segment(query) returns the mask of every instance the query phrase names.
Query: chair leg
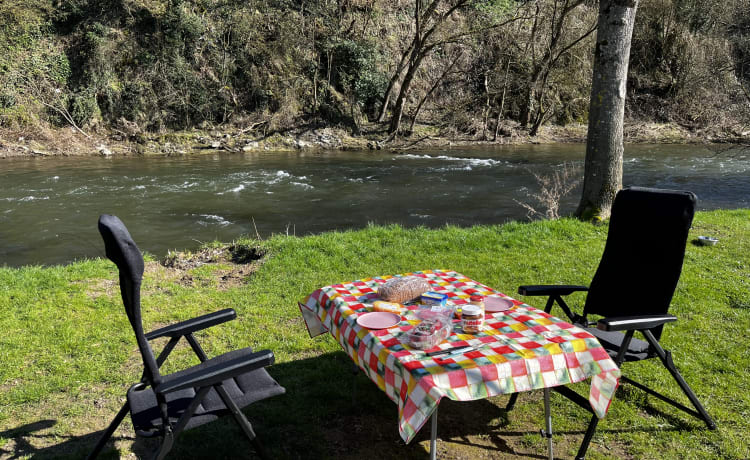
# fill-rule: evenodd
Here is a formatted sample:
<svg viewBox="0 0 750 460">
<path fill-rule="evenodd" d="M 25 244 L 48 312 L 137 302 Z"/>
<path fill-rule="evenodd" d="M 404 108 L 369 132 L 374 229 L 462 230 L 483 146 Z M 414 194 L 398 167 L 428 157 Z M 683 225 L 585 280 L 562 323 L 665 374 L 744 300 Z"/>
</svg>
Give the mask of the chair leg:
<svg viewBox="0 0 750 460">
<path fill-rule="evenodd" d="M 162 443 L 154 455 L 154 460 L 163 460 L 166 456 L 171 450 L 174 444 L 175 434 L 170 431 L 165 433 L 162 439 Z"/>
<path fill-rule="evenodd" d="M 695 394 L 676 368 L 672 360 L 670 352 L 666 352 L 666 360 L 665 364 L 668 369 L 683 391 L 701 416 L 701 417 L 708 427 L 708 428 L 713 430 L 716 429 L 716 424 L 702 405 Z"/>
<path fill-rule="evenodd" d="M 228 394 L 221 384 L 213 386 L 226 406 L 230 410 L 236 421 L 255 448 L 259 456 L 264 459 L 268 459 L 269 458 L 261 444 L 257 438 L 257 436 L 248 420 Z"/>
<path fill-rule="evenodd" d="M 687 382 L 686 382 L 677 369 L 672 359 L 671 352 L 663 349 L 653 335 L 650 330 L 644 330 L 643 333 L 649 342 L 656 350 L 657 354 L 665 367 L 666 367 L 695 408 L 697 412 L 688 409 L 673 401 L 661 395 L 660 398 L 685 411 L 702 419 L 706 424 L 708 428 L 712 430 L 716 429 L 716 424 L 707 412 L 698 399 Z"/>
<path fill-rule="evenodd" d="M 162 460 L 171 450 L 177 437 L 183 430 L 189 420 L 194 414 L 197 408 L 208 393 L 212 387 L 204 387 L 199 389 L 196 394 L 182 414 L 176 425 L 172 426 L 169 421 L 168 412 L 164 412 L 163 421 L 166 425 L 163 429 L 162 443 L 154 455 L 154 460 Z"/>
<path fill-rule="evenodd" d="M 105 432 L 100 438 L 93 450 L 87 457 L 87 460 L 93 460 L 97 458 L 99 453 L 119 426 L 129 410 L 129 404 L 126 402 L 117 414 Z"/>
<path fill-rule="evenodd" d="M 511 394 L 510 398 L 506 406 L 506 411 L 509 411 L 513 409 L 517 401 L 518 397 L 518 393 L 515 393 Z"/>
<path fill-rule="evenodd" d="M 560 386 L 554 387 L 552 389 L 580 407 L 588 411 L 592 416 L 589 424 L 576 456 L 576 460 L 583 460 L 585 456 L 591 440 L 596 430 L 599 420 L 597 416 L 595 415 L 587 398 L 582 396 L 576 392 L 565 386 Z"/>
<path fill-rule="evenodd" d="M 581 444 L 578 452 L 575 458 L 577 460 L 584 460 L 588 448 L 591 440 L 596 430 L 599 420 L 599 418 L 595 415 L 593 415 L 588 427 Z"/>
</svg>

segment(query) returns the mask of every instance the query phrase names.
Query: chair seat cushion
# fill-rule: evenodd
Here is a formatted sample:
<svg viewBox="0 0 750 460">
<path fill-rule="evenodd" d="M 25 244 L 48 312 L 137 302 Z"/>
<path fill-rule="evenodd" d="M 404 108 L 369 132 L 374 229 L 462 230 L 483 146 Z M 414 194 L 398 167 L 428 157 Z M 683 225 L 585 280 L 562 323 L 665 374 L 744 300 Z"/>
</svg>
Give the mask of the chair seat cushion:
<svg viewBox="0 0 750 460">
<path fill-rule="evenodd" d="M 254 402 L 273 396 L 285 393 L 285 389 L 274 380 L 265 369 L 260 368 L 223 381 L 222 385 L 238 407 L 242 408 Z M 158 428 L 162 425 L 161 417 L 154 391 L 149 387 L 141 390 L 131 389 L 127 396 L 134 428 L 138 431 L 148 432 Z M 207 394 L 186 425 L 185 429 L 189 429 L 214 420 L 229 412 L 214 387 Z M 184 412 L 196 394 L 197 389 L 189 388 L 166 394 L 170 422 L 175 423 Z M 248 348 L 232 351 L 206 361 L 190 369 L 205 367 L 252 353 L 252 348 Z M 165 380 L 178 377 L 189 370 L 185 370 L 164 376 Z"/>
<path fill-rule="evenodd" d="M 618 331 L 605 331 L 594 328 L 585 328 L 585 330 L 595 336 L 611 357 L 614 359 L 617 355 L 621 347 L 625 334 Z M 654 357 L 655 355 L 649 351 L 649 343 L 643 340 L 633 337 L 625 354 L 624 361 L 638 361 Z"/>
</svg>

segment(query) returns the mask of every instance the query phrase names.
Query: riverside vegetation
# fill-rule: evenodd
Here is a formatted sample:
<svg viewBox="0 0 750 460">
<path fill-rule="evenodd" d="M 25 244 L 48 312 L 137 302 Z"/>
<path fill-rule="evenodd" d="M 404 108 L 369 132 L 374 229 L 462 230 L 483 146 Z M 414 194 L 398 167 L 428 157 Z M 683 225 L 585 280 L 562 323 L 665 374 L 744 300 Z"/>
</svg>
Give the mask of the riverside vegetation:
<svg viewBox="0 0 750 460">
<path fill-rule="evenodd" d="M 594 226 L 571 219 L 430 230 L 372 226 L 358 231 L 330 232 L 307 237 L 277 236 L 263 241 L 244 239 L 230 245 L 212 244 L 195 254 L 173 253 L 161 263 L 148 256 L 142 298 L 146 330 L 230 306 L 238 311 L 238 319 L 199 334 L 210 356 L 243 346 L 273 349 L 278 360 L 269 372 L 287 388 L 288 394 L 252 405 L 247 411 L 273 458 L 361 458 L 364 453 L 376 453 L 383 458 L 424 458 L 429 442 L 429 428 L 407 446 L 398 437 L 396 406 L 361 374 L 352 376 L 350 360 L 329 335 L 310 340 L 295 303 L 320 286 L 377 275 L 435 268 L 454 269 L 517 298 L 516 287 L 523 283 L 588 284 L 600 259 L 608 225 Z M 0 377 L 0 458 L 83 458 L 124 401 L 125 389 L 140 377 L 140 358 L 120 300 L 115 265 L 101 258 L 52 267 L 0 268 L 0 328 L 2 334 Z M 666 328 L 662 341 L 673 352 L 678 366 L 718 425 L 717 431 L 707 431 L 703 423 L 627 385 L 621 387 L 589 450 L 589 458 L 742 459 L 750 457 L 748 437 L 750 398 L 745 341 L 750 324 L 750 210 L 697 212 L 689 240 L 705 234 L 720 238 L 716 246 L 706 247 L 688 243 L 684 268 L 670 311 L 680 319 Z M 508 414 L 504 409 L 507 395 L 473 402 L 442 401 L 439 419 L 439 458 L 512 458 L 545 455 L 545 443 L 538 433 L 544 422 L 540 391 L 522 393 L 517 407 Z M 233 421 L 227 418 L 182 434 L 173 458 L 251 458 L 250 447 Z M 589 414 L 562 398 L 552 396 L 556 454 L 570 458 L 575 454 Z M 667 395 L 680 399 L 683 395 L 659 362 L 625 365 L 629 376 L 664 389 Z M 128 418 L 114 436 L 116 451 L 109 450 L 110 458 L 145 454 L 155 445 L 135 441 Z M 170 372 L 196 360 L 184 342 L 165 365 Z M 589 387 L 584 382 L 571 387 L 587 395 Z M 580 310 L 584 298 L 576 293 L 571 298 Z M 638 299 L 637 287 L 625 287 L 633 291 L 620 293 Z M 529 298 L 533 306 L 542 307 L 539 299 Z M 137 242 L 140 229 L 130 228 Z"/>
<path fill-rule="evenodd" d="M 279 148 L 356 146 L 377 148 L 390 131 L 415 139 L 442 138 L 514 142 L 544 133 L 544 128 L 586 124 L 597 6 L 585 0 L 435 0 L 431 2 L 396 2 L 389 0 L 259 0 L 252 2 L 201 0 L 3 0 L 0 4 L 0 151 L 24 153 L 74 153 L 82 151 L 141 153 L 158 150 L 174 154 L 195 146 L 240 151 L 260 147 Z M 675 141 L 696 134 L 700 139 L 745 137 L 750 133 L 750 5 L 747 0 L 642 0 L 637 16 L 631 52 L 626 114 L 631 136 Z M 643 133 L 643 123 L 672 126 L 667 133 Z M 581 129 L 560 136 L 583 138 Z"/>
</svg>

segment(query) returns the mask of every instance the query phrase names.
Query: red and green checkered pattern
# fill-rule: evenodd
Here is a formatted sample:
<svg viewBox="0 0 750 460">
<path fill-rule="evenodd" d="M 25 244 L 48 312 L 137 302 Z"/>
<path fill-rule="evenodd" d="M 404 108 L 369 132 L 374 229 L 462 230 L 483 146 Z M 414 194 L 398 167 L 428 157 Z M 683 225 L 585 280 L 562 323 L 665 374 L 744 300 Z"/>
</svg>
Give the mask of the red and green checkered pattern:
<svg viewBox="0 0 750 460">
<path fill-rule="evenodd" d="M 449 358 L 427 357 L 424 351 L 409 347 L 405 334 L 420 321 L 409 310 L 397 326 L 381 330 L 369 330 L 358 325 L 356 320 L 377 298 L 377 287 L 392 276 L 384 276 L 324 287 L 314 292 L 299 305 L 311 336 L 328 331 L 363 371 L 399 406 L 399 432 L 407 444 L 430 416 L 444 396 L 463 401 L 578 382 L 592 377 L 589 400 L 595 413 L 601 418 L 605 415 L 618 384 L 620 372 L 612 359 L 590 333 L 514 299 L 514 308 L 500 313 L 488 313 L 483 331 L 477 334 L 463 334 L 459 321 L 455 321 L 453 332 L 438 348 L 474 345 L 478 350 Z M 471 294 L 507 296 L 453 271 L 431 270 L 395 276 L 415 275 L 425 278 L 434 291 L 444 293 L 456 304 L 465 304 Z"/>
</svg>

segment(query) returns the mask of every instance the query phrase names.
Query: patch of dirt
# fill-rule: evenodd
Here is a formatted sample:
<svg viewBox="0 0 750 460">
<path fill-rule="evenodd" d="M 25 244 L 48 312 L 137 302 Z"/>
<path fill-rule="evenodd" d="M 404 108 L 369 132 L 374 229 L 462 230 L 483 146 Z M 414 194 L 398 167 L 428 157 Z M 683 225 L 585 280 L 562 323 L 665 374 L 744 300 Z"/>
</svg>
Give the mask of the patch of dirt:
<svg viewBox="0 0 750 460">
<path fill-rule="evenodd" d="M 88 282 L 86 293 L 90 299 L 95 300 L 103 296 L 109 297 L 115 294 L 119 288 L 118 282 L 114 279 L 95 279 Z"/>
<path fill-rule="evenodd" d="M 241 245 L 232 245 L 216 248 L 207 248 L 194 252 L 179 252 L 170 254 L 156 267 L 152 267 L 151 270 L 166 269 L 177 282 L 184 286 L 194 286 L 199 283 L 201 284 L 215 282 L 218 289 L 225 290 L 240 286 L 261 266 L 266 252 L 260 248 Z M 201 270 L 200 276 L 196 273 L 196 269 L 207 266 L 212 266 L 210 270 Z M 206 273 L 210 273 L 210 279 L 206 279 Z"/>
<path fill-rule="evenodd" d="M 160 262 L 152 261 L 145 263 L 144 274 L 149 282 L 144 284 L 143 291 L 148 292 L 164 290 L 164 283 L 175 283 L 188 287 L 203 285 L 215 286 L 220 290 L 226 290 L 241 286 L 262 264 L 266 253 L 263 249 L 241 245 L 230 245 L 217 248 L 208 248 L 193 252 L 184 252 L 172 253 Z M 86 292 L 90 299 L 95 300 L 101 297 L 110 297 L 119 295 L 119 281 L 115 279 L 96 279 L 82 282 L 87 284 Z M 203 267 L 210 266 L 208 270 Z"/>
</svg>

